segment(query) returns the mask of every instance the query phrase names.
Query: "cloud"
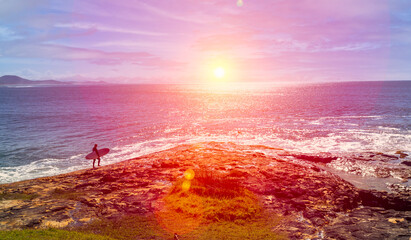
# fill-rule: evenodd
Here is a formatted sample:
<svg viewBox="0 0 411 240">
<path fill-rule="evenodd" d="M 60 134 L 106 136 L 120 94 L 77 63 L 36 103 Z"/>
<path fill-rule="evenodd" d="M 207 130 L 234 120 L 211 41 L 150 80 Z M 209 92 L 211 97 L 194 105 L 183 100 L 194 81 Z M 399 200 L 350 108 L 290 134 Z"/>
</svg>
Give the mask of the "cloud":
<svg viewBox="0 0 411 240">
<path fill-rule="evenodd" d="M 163 36 L 167 35 L 165 33 L 136 30 L 128 28 L 115 27 L 107 26 L 101 24 L 95 23 L 76 22 L 74 23 L 57 23 L 56 22 L 55 27 L 60 28 L 67 28 L 78 29 L 93 30 L 111 32 L 119 33 L 132 34 L 138 35 L 155 36 Z"/>
<path fill-rule="evenodd" d="M 68 61 L 84 61 L 95 64 L 100 65 L 136 64 L 143 67 L 166 68 L 176 68 L 181 67 L 183 63 L 171 60 L 165 60 L 146 52 L 111 52 L 96 50 L 55 45 L 47 44 L 30 45 L 26 44 L 21 44 L 17 45 L 13 45 L 2 50 L 3 55 L 7 57 L 30 58 L 54 59 Z"/>
<path fill-rule="evenodd" d="M 19 39 L 23 38 L 22 37 L 17 35 L 16 33 L 9 29 L 5 27 L 0 26 L 0 41 L 11 41 Z"/>
<path fill-rule="evenodd" d="M 382 0 L 301 0 L 297 1 L 277 0 L 244 0 L 244 5 L 240 8 L 236 6 L 236 1 L 218 0 L 197 1 L 189 0 L 155 0 L 145 1 L 135 0 L 113 1 L 109 0 L 61 1 L 50 0 L 16 1 L 0 0 L 0 42 L 0 55 L 9 59 L 25 59 L 29 62 L 39 59 L 64 62 L 69 69 L 72 64 L 83 64 L 98 69 L 93 73 L 114 77 L 127 70 L 127 74 L 151 74 L 149 78 L 155 80 L 157 76 L 176 76 L 187 79 L 191 76 L 199 76 L 208 70 L 204 63 L 213 58 L 230 59 L 244 78 L 262 78 L 270 76 L 291 76 L 304 75 L 312 77 L 341 76 L 374 76 L 390 67 L 399 71 L 399 67 L 386 64 L 390 61 L 400 65 L 404 76 L 411 73 L 405 66 L 410 59 L 411 4 L 403 0 L 390 1 Z M 118 72 L 111 72 L 109 65 L 122 70 Z M 19 62 L 14 60 L 13 68 L 17 68 Z"/>
<path fill-rule="evenodd" d="M 170 11 L 170 9 L 166 7 L 167 8 L 153 6 L 143 2 L 139 2 L 139 6 L 143 8 L 146 11 L 151 13 L 152 14 L 163 17 L 175 20 L 192 23 L 206 23 L 209 16 L 207 15 L 198 16 L 202 13 L 191 8 L 191 11 L 187 11 L 187 8 L 184 9 L 186 10 L 182 13 L 178 11 L 175 7 L 179 5 L 180 6 L 196 6 L 186 1 L 182 1 L 178 4 L 169 2 L 170 6 L 175 8 L 175 11 Z"/>
</svg>

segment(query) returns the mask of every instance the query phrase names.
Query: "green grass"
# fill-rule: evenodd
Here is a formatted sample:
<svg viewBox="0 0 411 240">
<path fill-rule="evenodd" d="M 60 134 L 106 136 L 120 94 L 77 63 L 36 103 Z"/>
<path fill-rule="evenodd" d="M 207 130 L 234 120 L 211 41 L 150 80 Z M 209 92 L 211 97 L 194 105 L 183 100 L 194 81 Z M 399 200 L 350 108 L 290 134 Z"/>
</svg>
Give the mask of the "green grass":
<svg viewBox="0 0 411 240">
<path fill-rule="evenodd" d="M 172 235 L 164 230 L 158 225 L 154 216 L 149 216 L 131 215 L 129 216 L 125 216 L 119 219 L 101 219 L 90 223 L 84 226 L 76 228 L 75 230 L 83 232 L 97 234 L 107 236 L 116 239 L 120 240 L 137 239 L 166 239 Z"/>
<path fill-rule="evenodd" d="M 211 172 L 201 171 L 197 171 L 195 177 L 191 181 L 183 179 L 179 180 L 172 188 L 170 193 L 164 199 L 166 206 L 170 209 L 182 214 L 196 218 L 200 217 L 209 222 L 228 221 L 245 220 L 249 220 L 260 217 L 262 213 L 262 208 L 259 203 L 257 197 L 250 191 L 242 187 L 240 183 L 234 179 L 221 176 Z"/>
<path fill-rule="evenodd" d="M 272 239 L 274 240 L 287 239 L 284 234 L 274 232 L 270 229 L 278 223 L 278 219 L 261 218 L 263 219 L 255 219 L 251 222 L 240 222 L 222 221 L 209 224 L 201 224 L 195 229 L 184 234 L 179 234 L 180 240 L 193 239 L 199 239 L 203 240 L 216 239 L 244 239 L 257 240 Z M 126 216 L 120 219 L 114 220 L 99 220 L 75 230 L 79 231 L 91 233 L 112 237 L 111 238 L 120 240 L 137 239 L 145 240 L 146 239 L 158 240 L 163 239 L 173 239 L 173 232 L 167 231 L 158 224 L 154 216 Z"/>
<path fill-rule="evenodd" d="M 196 170 L 195 176 L 191 182 L 191 187 L 189 191 L 200 196 L 205 197 L 210 197 L 222 199 L 223 198 L 229 198 L 240 197 L 244 195 L 244 189 L 241 184 L 237 179 L 219 175 L 210 171 Z M 173 190 L 180 190 L 176 185 Z"/>
<path fill-rule="evenodd" d="M 93 234 L 87 233 L 83 233 L 72 231 L 60 230 L 56 229 L 40 230 L 36 230 L 29 229 L 25 230 L 0 231 L 0 239 L 5 240 L 113 240 L 115 239 L 105 236 L 101 236 Z"/>
<path fill-rule="evenodd" d="M 169 231 L 189 236 L 195 233 L 197 230 L 196 237 L 187 239 L 207 239 L 211 238 L 218 239 L 223 239 L 227 236 L 240 237 L 244 239 L 277 239 L 274 237 L 283 238 L 281 234 L 275 233 L 271 230 L 281 219 L 276 216 L 268 217 L 255 194 L 243 187 L 238 180 L 207 171 L 201 171 L 197 170 L 193 179 L 181 179 L 172 186 L 171 191 L 162 200 L 161 211 L 157 211 L 157 219 L 162 227 Z"/>
<path fill-rule="evenodd" d="M 221 222 L 209 224 L 204 226 L 201 226 L 193 232 L 183 236 L 185 240 L 186 239 L 213 240 L 232 239 L 266 240 L 274 240 L 287 239 L 286 235 L 278 233 L 273 232 L 270 228 L 270 224 L 263 220 L 260 221 L 257 221 L 248 223 L 240 224 L 228 221 Z"/>
<path fill-rule="evenodd" d="M 20 193 L 1 193 L 0 196 L 0 200 L 32 200 L 40 195 L 36 194 Z"/>
</svg>

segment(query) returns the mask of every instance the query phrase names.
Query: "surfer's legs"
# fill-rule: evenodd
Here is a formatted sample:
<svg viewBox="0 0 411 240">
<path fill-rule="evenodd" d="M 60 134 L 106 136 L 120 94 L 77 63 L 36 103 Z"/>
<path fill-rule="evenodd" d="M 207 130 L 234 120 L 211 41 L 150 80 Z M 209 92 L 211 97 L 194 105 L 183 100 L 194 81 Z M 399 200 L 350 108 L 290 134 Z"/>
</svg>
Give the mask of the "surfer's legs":
<svg viewBox="0 0 411 240">
<path fill-rule="evenodd" d="M 101 160 L 99 156 L 98 161 L 98 166 L 100 166 L 100 160 Z"/>
<path fill-rule="evenodd" d="M 95 168 L 95 165 L 94 167 L 95 164 L 95 160 L 97 159 L 93 159 L 93 168 Z"/>
</svg>

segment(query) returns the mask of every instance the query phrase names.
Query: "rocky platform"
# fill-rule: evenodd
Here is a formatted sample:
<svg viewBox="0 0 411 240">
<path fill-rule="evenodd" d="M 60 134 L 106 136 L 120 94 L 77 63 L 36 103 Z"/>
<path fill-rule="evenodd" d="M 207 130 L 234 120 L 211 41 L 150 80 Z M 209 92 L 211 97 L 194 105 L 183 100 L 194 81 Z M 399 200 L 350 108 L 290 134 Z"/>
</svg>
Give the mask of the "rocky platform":
<svg viewBox="0 0 411 240">
<path fill-rule="evenodd" d="M 269 148 L 262 146 L 241 146 L 229 143 L 211 143 L 184 145 L 175 148 L 95 169 L 88 169 L 66 174 L 0 185 L 0 230 L 27 228 L 70 227 L 81 226 L 99 218 L 115 218 L 130 214 L 149 214 L 153 212 L 157 201 L 187 169 L 198 169 L 219 172 L 241 182 L 243 186 L 257 195 L 265 209 L 270 213 L 282 216 L 283 221 L 272 230 L 287 232 L 291 239 L 411 239 L 411 193 L 407 191 L 392 193 L 359 189 L 337 176 L 322 169 L 318 164 L 326 164 L 334 159 L 322 159 L 326 162 L 316 161 L 315 165 L 310 157 L 301 165 L 282 157 L 290 154 L 281 149 Z M 263 150 L 277 153 L 269 156 L 264 154 Z"/>
</svg>

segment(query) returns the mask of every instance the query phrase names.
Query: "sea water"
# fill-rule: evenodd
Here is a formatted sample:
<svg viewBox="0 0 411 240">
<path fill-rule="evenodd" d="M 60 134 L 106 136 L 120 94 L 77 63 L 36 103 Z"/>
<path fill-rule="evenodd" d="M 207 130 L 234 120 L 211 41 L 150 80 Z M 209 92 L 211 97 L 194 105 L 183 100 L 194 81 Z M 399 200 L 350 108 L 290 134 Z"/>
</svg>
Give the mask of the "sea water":
<svg viewBox="0 0 411 240">
<path fill-rule="evenodd" d="M 111 148 L 111 153 L 102 159 L 102 166 L 170 148 L 181 144 L 211 141 L 232 142 L 240 144 L 258 144 L 306 153 L 329 152 L 336 154 L 351 152 L 380 152 L 392 154 L 399 150 L 407 152 L 411 151 L 411 81 L 359 82 L 279 85 L 273 84 L 240 84 L 204 86 L 196 85 L 121 85 L 26 87 L 18 88 L 0 87 L 0 183 L 12 182 L 44 176 L 54 175 L 92 167 L 92 162 L 84 159 L 96 142 L 100 148 Z"/>
</svg>

